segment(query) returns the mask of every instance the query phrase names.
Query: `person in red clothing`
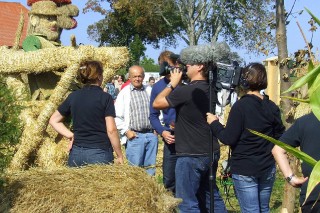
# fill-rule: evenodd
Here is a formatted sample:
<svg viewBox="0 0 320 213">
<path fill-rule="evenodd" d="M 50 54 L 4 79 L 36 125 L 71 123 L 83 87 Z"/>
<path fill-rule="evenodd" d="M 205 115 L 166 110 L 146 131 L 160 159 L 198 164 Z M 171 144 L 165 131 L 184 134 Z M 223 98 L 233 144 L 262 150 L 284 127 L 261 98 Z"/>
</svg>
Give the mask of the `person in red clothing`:
<svg viewBox="0 0 320 213">
<path fill-rule="evenodd" d="M 128 85 L 130 85 L 131 81 L 130 83 L 130 78 L 128 78 L 128 74 L 127 72 L 126 77 L 127 81 L 126 82 L 122 84 L 121 89 L 121 90 Z"/>
</svg>

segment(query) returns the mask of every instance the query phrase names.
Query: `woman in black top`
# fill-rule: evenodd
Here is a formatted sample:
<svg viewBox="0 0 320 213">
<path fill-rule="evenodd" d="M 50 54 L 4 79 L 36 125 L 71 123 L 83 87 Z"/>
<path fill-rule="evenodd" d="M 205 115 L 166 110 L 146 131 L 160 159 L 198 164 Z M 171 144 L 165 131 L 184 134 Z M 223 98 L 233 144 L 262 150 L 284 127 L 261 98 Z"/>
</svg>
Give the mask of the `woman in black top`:
<svg viewBox="0 0 320 213">
<path fill-rule="evenodd" d="M 113 150 L 115 151 L 118 163 L 123 163 L 123 155 L 121 149 L 119 137 L 114 118 L 115 114 L 114 102 L 110 94 L 103 92 L 101 85 L 103 77 L 103 69 L 101 63 L 97 61 L 87 61 L 82 64 L 79 69 L 80 80 L 85 85 L 82 89 L 72 92 L 67 98 L 52 115 L 49 122 L 56 131 L 70 140 L 70 152 L 68 161 L 68 165 L 72 167 L 89 164 L 112 163 L 114 159 L 113 154 Z M 69 116 L 71 114 L 73 125 L 73 133 L 63 123 L 64 118 Z"/>
<path fill-rule="evenodd" d="M 210 125 L 213 134 L 223 143 L 230 146 L 232 151 L 230 162 L 232 176 L 238 200 L 240 205 L 241 211 L 246 213 L 269 212 L 269 203 L 272 189 L 275 177 L 275 161 L 271 152 L 273 144 L 264 139 L 249 132 L 248 128 L 278 139 L 282 134 L 285 129 L 282 123 L 279 109 L 273 102 L 268 99 L 268 96 L 260 94 L 260 90 L 266 89 L 267 85 L 267 74 L 264 66 L 259 63 L 252 63 L 243 69 L 241 84 L 246 93 L 241 99 L 234 104 L 230 112 L 226 127 L 221 124 L 216 116 L 207 112 L 207 121 Z"/>
</svg>

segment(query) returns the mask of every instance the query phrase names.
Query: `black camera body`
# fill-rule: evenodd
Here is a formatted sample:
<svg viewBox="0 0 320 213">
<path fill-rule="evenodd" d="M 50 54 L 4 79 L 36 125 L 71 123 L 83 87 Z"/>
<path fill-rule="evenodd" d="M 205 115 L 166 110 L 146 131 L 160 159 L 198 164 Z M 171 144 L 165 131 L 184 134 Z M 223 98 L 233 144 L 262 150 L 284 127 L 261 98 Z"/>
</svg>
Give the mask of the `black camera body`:
<svg viewBox="0 0 320 213">
<path fill-rule="evenodd" d="M 187 69 L 186 65 L 185 65 L 177 60 L 177 62 L 178 62 L 176 66 L 170 66 L 165 60 L 160 66 L 160 70 L 159 74 L 160 76 L 164 76 L 171 73 L 171 71 L 172 71 L 177 68 L 182 72 L 182 80 L 183 84 L 186 84 L 188 82 Z"/>
<path fill-rule="evenodd" d="M 242 69 L 237 62 L 235 62 L 232 64 L 226 64 L 217 62 L 217 69 L 216 84 L 216 88 L 219 90 L 224 89 L 229 90 L 233 90 L 239 85 L 242 71 Z"/>
<path fill-rule="evenodd" d="M 175 66 L 171 66 L 167 63 L 169 62 L 164 61 L 160 66 L 160 70 L 159 74 L 160 76 L 164 76 L 171 73 L 171 71 L 172 71 L 176 68 L 177 68 L 182 72 L 184 73 L 182 74 L 186 74 L 187 70 L 187 68 L 184 64 L 180 63 L 179 63 Z"/>
</svg>

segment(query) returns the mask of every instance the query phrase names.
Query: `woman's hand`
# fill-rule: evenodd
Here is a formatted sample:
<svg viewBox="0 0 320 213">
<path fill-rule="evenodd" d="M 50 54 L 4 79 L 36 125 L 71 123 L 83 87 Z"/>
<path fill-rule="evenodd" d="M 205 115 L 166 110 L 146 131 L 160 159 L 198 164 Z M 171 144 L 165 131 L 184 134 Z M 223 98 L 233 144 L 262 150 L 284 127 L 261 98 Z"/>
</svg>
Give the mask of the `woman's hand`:
<svg viewBox="0 0 320 213">
<path fill-rule="evenodd" d="M 211 113 L 206 113 L 207 117 L 207 123 L 210 124 L 214 121 L 217 120 L 219 120 L 219 118 L 215 115 Z"/>
<path fill-rule="evenodd" d="M 121 157 L 117 156 L 116 160 L 115 158 L 115 163 L 118 164 L 124 164 L 124 161 L 123 156 L 119 156 Z"/>
<path fill-rule="evenodd" d="M 72 148 L 74 140 L 74 136 L 72 133 L 72 136 L 68 137 L 69 141 L 69 142 L 68 146 L 67 151 L 70 152 Z"/>
</svg>

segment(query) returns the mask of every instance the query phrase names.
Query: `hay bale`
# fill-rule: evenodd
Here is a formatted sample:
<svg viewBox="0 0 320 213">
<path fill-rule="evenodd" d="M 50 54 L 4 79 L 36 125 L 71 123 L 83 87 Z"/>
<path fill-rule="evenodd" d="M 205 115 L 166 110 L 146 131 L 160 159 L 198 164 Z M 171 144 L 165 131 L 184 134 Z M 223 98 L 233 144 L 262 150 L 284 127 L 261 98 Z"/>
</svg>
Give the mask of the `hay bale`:
<svg viewBox="0 0 320 213">
<path fill-rule="evenodd" d="M 294 118 L 295 120 L 311 112 L 311 108 L 309 103 L 303 103 L 301 102 L 295 109 L 295 110 Z"/>
<path fill-rule="evenodd" d="M 125 165 L 93 165 L 81 168 L 61 168 L 54 171 L 47 171 L 35 168 L 22 172 L 8 174 L 5 187 L 0 196 L 1 203 L 0 208 L 0 212 L 10 212 L 14 213 L 31 212 L 70 212 L 74 213 L 95 212 L 132 213 L 132 212 L 147 213 L 160 213 L 173 212 L 180 200 L 172 197 L 161 184 L 156 183 L 155 179 L 147 174 L 142 168 Z"/>
</svg>

